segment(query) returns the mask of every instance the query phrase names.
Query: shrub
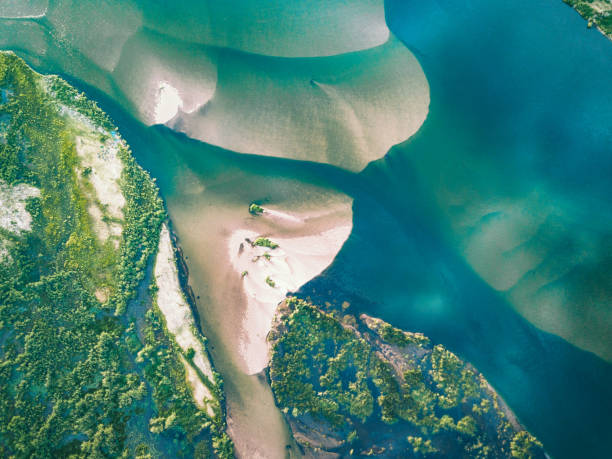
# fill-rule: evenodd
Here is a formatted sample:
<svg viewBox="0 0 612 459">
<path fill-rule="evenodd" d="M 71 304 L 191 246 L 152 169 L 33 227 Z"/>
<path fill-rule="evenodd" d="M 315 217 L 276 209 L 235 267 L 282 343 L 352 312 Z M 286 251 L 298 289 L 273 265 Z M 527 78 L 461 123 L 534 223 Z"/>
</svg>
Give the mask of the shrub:
<svg viewBox="0 0 612 459">
<path fill-rule="evenodd" d="M 264 237 L 258 237 L 252 244 L 252 246 L 259 246 L 269 248 L 273 250 L 279 247 L 279 245 L 273 242 L 269 239 Z"/>
<path fill-rule="evenodd" d="M 264 211 L 263 207 L 262 207 L 255 203 L 251 203 L 249 207 L 249 213 L 256 216 L 259 215 L 261 215 Z"/>
</svg>

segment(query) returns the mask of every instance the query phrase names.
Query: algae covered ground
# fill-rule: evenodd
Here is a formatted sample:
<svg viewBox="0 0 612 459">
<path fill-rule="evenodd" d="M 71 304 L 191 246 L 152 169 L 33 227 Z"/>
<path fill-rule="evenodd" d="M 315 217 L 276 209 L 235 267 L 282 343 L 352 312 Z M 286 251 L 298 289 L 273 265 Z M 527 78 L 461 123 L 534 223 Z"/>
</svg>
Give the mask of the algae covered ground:
<svg viewBox="0 0 612 459">
<path fill-rule="evenodd" d="M 193 352 L 184 352 L 175 342 L 156 303 L 157 291 L 150 268 L 159 240 L 160 227 L 167 217 L 156 186 L 134 159 L 107 116 L 93 102 L 56 77 L 44 77 L 31 70 L 22 60 L 9 53 L 0 53 L 0 73 L 2 136 L 0 147 L 0 180 L 3 196 L 6 190 L 37 190 L 23 196 L 29 225 L 6 224 L 0 228 L 0 453 L 1 457 L 232 457 L 232 444 L 226 434 L 221 380 L 216 376 L 206 382 L 215 396 L 197 404 L 187 380 L 184 362 L 193 359 Z M 115 165 L 121 171 L 115 183 L 122 199 L 115 212 L 95 184 L 112 185 L 106 169 Z M 90 143 L 89 157 L 80 146 L 84 138 Z M 116 228 L 113 232 L 104 231 L 104 225 Z"/>
<path fill-rule="evenodd" d="M 544 457 L 543 445 L 522 427 L 509 409 L 479 372 L 441 345 L 434 345 L 423 334 L 404 332 L 378 319 L 363 315 L 357 318 L 337 310 L 330 313 L 297 298 L 289 298 L 280 308 L 269 337 L 273 348 L 269 373 L 273 392 L 291 427 L 296 439 L 303 448 L 318 456 L 344 457 L 348 455 L 390 457 Z"/>
</svg>

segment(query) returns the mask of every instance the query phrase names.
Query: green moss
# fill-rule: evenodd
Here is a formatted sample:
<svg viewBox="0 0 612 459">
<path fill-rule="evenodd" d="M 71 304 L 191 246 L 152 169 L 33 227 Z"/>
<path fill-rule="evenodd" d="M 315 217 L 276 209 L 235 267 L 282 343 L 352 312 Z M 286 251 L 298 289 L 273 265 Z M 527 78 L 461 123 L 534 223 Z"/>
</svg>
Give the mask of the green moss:
<svg viewBox="0 0 612 459">
<path fill-rule="evenodd" d="M 425 456 L 429 454 L 439 451 L 431 445 L 431 440 L 423 440 L 423 438 L 419 437 L 408 436 L 407 439 L 411 445 L 415 454 L 420 454 Z"/>
<path fill-rule="evenodd" d="M 106 113 L 100 109 L 98 105 L 84 94 L 68 84 L 65 80 L 57 76 L 50 76 L 46 78 L 50 91 L 57 100 L 62 104 L 77 111 L 98 126 L 109 131 L 114 130 L 114 125 Z"/>
<path fill-rule="evenodd" d="M 456 426 L 456 430 L 461 433 L 468 436 L 472 436 L 476 435 L 478 428 L 476 422 L 473 417 L 469 416 L 465 416 L 458 421 Z"/>
<path fill-rule="evenodd" d="M 455 355 L 440 345 L 436 345 L 433 349 L 431 356 L 431 367 L 430 374 L 438 389 L 441 393 L 438 396 L 440 405 L 447 409 L 455 407 L 461 402 L 472 397 L 476 397 L 478 392 L 478 385 L 476 376 L 474 372 L 468 368 L 465 368 L 464 363 Z"/>
<path fill-rule="evenodd" d="M 511 443 L 511 451 L 512 457 L 523 459 L 528 459 L 538 457 L 541 453 L 542 444 L 534 437 L 526 431 L 520 431 L 514 436 Z"/>
<path fill-rule="evenodd" d="M 390 325 L 390 324 L 379 322 L 378 331 L 383 339 L 387 342 L 401 347 L 405 347 L 411 344 L 422 346 L 429 344 L 429 339 L 418 333 L 405 332 Z"/>
<path fill-rule="evenodd" d="M 274 347 L 270 371 L 273 390 L 281 408 L 290 408 L 294 415 L 309 413 L 316 417 L 324 419 L 337 426 L 343 426 L 352 416 L 363 421 L 371 415 L 373 410 L 373 396 L 366 383 L 369 372 L 370 352 L 366 343 L 344 329 L 336 320 L 304 302 L 296 299 L 287 300 L 296 309 L 284 319 L 289 329 L 289 333 L 283 335 Z"/>
</svg>

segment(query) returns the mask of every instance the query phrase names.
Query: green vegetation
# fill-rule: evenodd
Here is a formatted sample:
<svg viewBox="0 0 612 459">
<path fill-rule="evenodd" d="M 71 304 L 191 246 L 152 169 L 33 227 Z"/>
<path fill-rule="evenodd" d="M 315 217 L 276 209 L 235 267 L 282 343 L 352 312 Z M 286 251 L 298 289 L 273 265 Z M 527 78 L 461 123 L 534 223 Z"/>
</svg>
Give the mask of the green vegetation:
<svg viewBox="0 0 612 459">
<path fill-rule="evenodd" d="M 372 414 L 374 398 L 366 382 L 370 369 L 371 354 L 366 342 L 357 338 L 350 332 L 346 330 L 334 319 L 302 301 L 291 298 L 287 300 L 289 307 L 296 309 L 283 320 L 290 331 L 282 335 L 275 345 L 270 370 L 271 383 L 279 406 L 286 411 L 290 411 L 294 417 L 307 413 L 326 420 L 336 427 L 352 423 L 351 418 L 355 417 L 363 422 Z M 343 385 L 341 372 L 350 376 Z"/>
<path fill-rule="evenodd" d="M 280 246 L 276 243 L 272 242 L 270 239 L 262 237 L 258 237 L 252 244 L 252 246 L 257 246 L 269 248 L 273 250 L 279 247 Z"/>
<path fill-rule="evenodd" d="M 249 207 L 249 213 L 256 216 L 261 215 L 264 211 L 263 207 L 262 207 L 255 203 L 251 203 Z"/>
<path fill-rule="evenodd" d="M 497 396 L 478 373 L 441 345 L 432 346 L 427 338 L 419 334 L 405 333 L 379 320 L 364 316 L 359 320 L 340 320 L 301 299 L 289 298 L 280 309 L 270 337 L 272 344 L 272 358 L 270 364 L 271 385 L 277 402 L 293 429 L 303 429 L 309 417 L 328 425 L 336 439 L 344 445 L 333 451 L 343 453 L 355 448 L 363 454 L 375 450 L 407 450 L 424 455 L 438 452 L 446 456 L 478 456 L 494 452 L 498 456 L 509 456 L 513 437 L 517 430 L 508 423 Z M 380 432 L 381 442 L 374 445 L 363 439 L 377 438 L 376 432 Z M 390 438 L 386 433 L 391 428 L 403 434 Z M 541 457 L 541 447 L 536 444 L 533 457 Z M 300 438 L 308 438 L 309 433 L 302 430 Z"/>
<path fill-rule="evenodd" d="M 421 437 L 408 436 L 407 439 L 413 448 L 414 453 L 418 453 L 422 455 L 427 455 L 439 451 L 431 445 L 431 440 L 424 441 Z"/>
<path fill-rule="evenodd" d="M 115 309 L 115 314 L 122 314 L 125 310 L 128 300 L 134 296 L 139 284 L 144 278 L 146 265 L 157 248 L 161 225 L 166 216 L 162 202 L 158 195 L 157 188 L 148 175 L 135 161 L 129 150 L 120 147 L 120 157 L 124 165 L 121 180 L 121 188 L 126 198 L 126 204 L 123 209 L 125 223 L 122 235 L 118 273 L 116 280 L 116 293 L 109 302 Z"/>
<path fill-rule="evenodd" d="M 185 382 L 185 368 L 176 356 L 182 351 L 167 332 L 163 323 L 163 316 L 155 305 L 145 313 L 144 343 L 137 353 L 136 362 L 142 364 L 145 376 L 153 388 L 152 397 L 155 404 L 157 415 L 149 420 L 149 431 L 155 434 L 165 433 L 171 437 L 178 440 L 179 454 L 185 457 L 190 457 L 195 449 L 202 448 L 209 450 L 209 437 L 212 436 L 212 446 L 219 458 L 233 458 L 233 446 L 224 444 L 230 439 L 224 431 L 225 425 L 222 413 L 218 411 L 212 419 L 205 411 L 198 408 L 194 403 L 191 391 Z M 185 358 L 190 362 L 193 358 L 196 352 L 190 347 L 185 354 Z M 220 388 L 208 386 L 221 399 Z M 224 452 L 215 447 L 215 443 L 223 446 Z M 201 442 L 205 446 L 198 446 Z"/>
<path fill-rule="evenodd" d="M 266 284 L 273 288 L 277 285 L 275 283 L 268 275 L 265 280 Z"/>
<path fill-rule="evenodd" d="M 45 78 L 48 84 L 49 90 L 59 103 L 71 108 L 75 110 L 93 122 L 97 126 L 112 132 L 115 128 L 112 122 L 106 113 L 100 109 L 96 103 L 88 98 L 85 94 L 77 90 L 62 79 L 56 76 L 49 76 Z"/>
<path fill-rule="evenodd" d="M 1 457 L 193 457 L 197 454 L 232 457 L 232 445 L 225 431 L 223 412 L 210 416 L 194 402 L 176 344 L 163 327 L 160 315 L 147 291 L 138 293 L 149 263 L 157 247 L 160 226 L 166 215 L 156 187 L 147 174 L 136 164 L 128 149 L 121 147 L 120 156 L 124 166 L 120 185 L 126 200 L 121 243 L 117 249 L 110 241 L 101 243 L 92 230 L 86 194 L 88 174 L 76 174 L 78 160 L 72 128 L 61 106 L 67 105 L 104 129 L 115 130 L 107 116 L 93 103 L 56 77 L 44 80 L 13 55 L 0 52 L 0 87 L 13 94 L 0 105 L 0 119 L 10 119 L 6 134 L 7 143 L 0 144 L 0 178 L 9 184 L 28 183 L 40 189 L 40 198 L 31 198 L 26 206 L 33 218 L 32 231 L 16 234 L 0 229 L 0 241 L 4 241 L 9 255 L 0 259 L 0 446 Z M 215 392 L 221 397 L 219 383 Z"/>
<path fill-rule="evenodd" d="M 609 0 L 564 0 L 564 2 L 571 6 L 583 17 L 588 21 L 588 26 L 596 25 L 601 31 L 609 37 L 612 38 L 612 2 Z"/>
<path fill-rule="evenodd" d="M 534 437 L 526 431 L 521 431 L 515 435 L 511 443 L 511 452 L 513 458 L 525 459 L 535 457 L 542 447 L 542 444 Z"/>
<path fill-rule="evenodd" d="M 385 322 L 378 320 L 372 320 L 377 331 L 386 342 L 401 347 L 405 347 L 411 344 L 420 345 L 428 345 L 430 340 L 421 333 L 416 333 L 406 332 L 396 328 Z"/>
</svg>

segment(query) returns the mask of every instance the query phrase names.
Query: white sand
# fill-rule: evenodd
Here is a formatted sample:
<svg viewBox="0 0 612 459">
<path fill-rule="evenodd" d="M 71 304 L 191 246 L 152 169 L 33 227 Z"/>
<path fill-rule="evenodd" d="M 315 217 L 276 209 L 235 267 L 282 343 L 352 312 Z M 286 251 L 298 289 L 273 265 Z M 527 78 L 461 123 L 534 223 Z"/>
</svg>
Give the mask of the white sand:
<svg viewBox="0 0 612 459">
<path fill-rule="evenodd" d="M 204 375 L 213 383 L 214 379 L 211 365 L 201 341 L 196 335 L 197 331 L 196 326 L 190 307 L 183 294 L 180 284 L 173 245 L 172 244 L 168 227 L 164 223 L 160 235 L 159 248 L 156 260 L 154 274 L 158 289 L 157 300 L 158 306 L 164 316 L 167 329 L 174 337 L 181 349 L 186 352 L 190 348 L 195 351 L 193 362 Z M 217 402 L 204 383 L 198 377 L 194 378 L 193 374 L 198 375 L 185 359 L 184 362 L 189 382 L 193 389 L 194 398 L 198 404 L 206 401 Z"/>
<path fill-rule="evenodd" d="M 187 360 L 180 354 L 180 359 L 186 371 L 187 381 L 192 392 L 195 403 L 200 409 L 205 409 L 209 415 L 214 418 L 215 414 L 210 404 L 205 403 L 207 400 L 211 400 L 211 395 L 209 390 L 202 382 L 197 372 Z"/>
<path fill-rule="evenodd" d="M 18 184 L 14 186 L 10 186 L 0 179 L 0 227 L 11 232 L 18 234 L 22 232 L 31 230 L 32 217 L 26 209 L 27 198 L 35 197 L 40 195 L 40 190 L 28 184 Z M 9 247 L 10 242 L 0 237 L 0 262 L 10 262 Z"/>
<path fill-rule="evenodd" d="M 283 220 L 287 222 L 299 223 L 300 224 L 304 223 L 304 220 L 301 218 L 291 214 L 275 210 L 267 208 L 264 208 L 263 216 L 269 218 Z"/>
<path fill-rule="evenodd" d="M 27 184 L 18 184 L 14 186 L 10 186 L 0 179 L 0 227 L 14 233 L 19 233 L 25 231 L 30 231 L 32 218 L 26 209 L 26 202 L 28 198 L 40 195 L 40 191 L 36 188 Z"/>
<path fill-rule="evenodd" d="M 183 102 L 177 89 L 165 81 L 161 81 L 159 85 L 157 103 L 155 110 L 154 122 L 157 124 L 163 124 L 171 120 L 178 112 L 179 108 L 182 108 Z"/>
<path fill-rule="evenodd" d="M 229 238 L 229 253 L 232 266 L 240 276 L 245 270 L 249 273 L 243 277 L 243 287 L 247 297 L 247 309 L 242 323 L 243 331 L 240 345 L 241 354 L 246 363 L 248 375 L 258 373 L 268 364 L 268 348 L 266 339 L 278 303 L 283 300 L 289 291 L 294 291 L 324 270 L 332 261 L 350 234 L 351 225 L 336 227 L 315 235 L 292 238 L 269 238 L 280 246 L 274 250 L 258 246 L 252 247 L 244 238 L 254 241 L 260 235 L 250 230 L 236 230 Z M 265 282 L 268 277 L 276 284 L 273 288 Z M 269 253 L 271 257 L 269 261 L 263 257 L 263 253 Z"/>
<path fill-rule="evenodd" d="M 104 145 L 98 138 L 96 133 L 89 135 L 80 135 L 76 137 L 76 146 L 78 155 L 81 160 L 81 171 L 88 167 L 92 169 L 87 179 L 93 186 L 98 202 L 90 202 L 88 210 L 94 221 L 94 227 L 99 238 L 103 241 L 115 235 L 117 243 L 123 229 L 120 223 L 112 221 L 105 222 L 103 219 L 104 211 L 111 217 L 123 220 L 123 208 L 125 200 L 119 184 L 119 180 L 123 169 L 123 165 L 118 155 L 120 141 L 108 139 Z M 103 206 L 102 210 L 99 205 Z"/>
</svg>

